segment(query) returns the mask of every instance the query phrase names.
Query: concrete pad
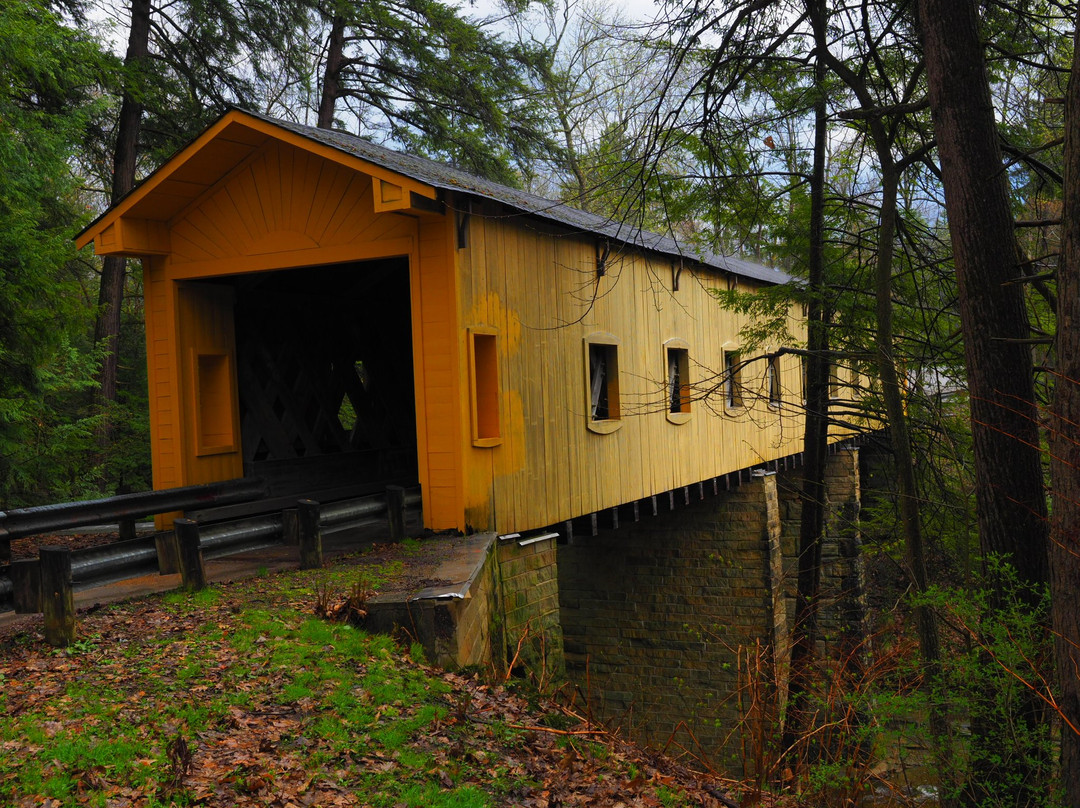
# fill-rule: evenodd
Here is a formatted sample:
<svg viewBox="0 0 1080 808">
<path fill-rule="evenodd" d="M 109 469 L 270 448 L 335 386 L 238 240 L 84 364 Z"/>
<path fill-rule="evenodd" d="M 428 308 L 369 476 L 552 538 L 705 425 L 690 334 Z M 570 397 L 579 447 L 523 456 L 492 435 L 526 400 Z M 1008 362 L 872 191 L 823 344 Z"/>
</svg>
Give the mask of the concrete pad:
<svg viewBox="0 0 1080 808">
<path fill-rule="evenodd" d="M 437 553 L 426 560 L 413 559 L 410 564 L 409 586 L 381 593 L 366 601 L 367 615 L 363 625 L 370 631 L 388 633 L 402 632 L 423 646 L 430 661 L 447 669 L 491 662 L 491 651 L 489 638 L 490 618 L 497 596 L 492 585 L 493 575 L 484 573 L 494 562 L 495 533 L 487 533 L 446 540 Z"/>
</svg>

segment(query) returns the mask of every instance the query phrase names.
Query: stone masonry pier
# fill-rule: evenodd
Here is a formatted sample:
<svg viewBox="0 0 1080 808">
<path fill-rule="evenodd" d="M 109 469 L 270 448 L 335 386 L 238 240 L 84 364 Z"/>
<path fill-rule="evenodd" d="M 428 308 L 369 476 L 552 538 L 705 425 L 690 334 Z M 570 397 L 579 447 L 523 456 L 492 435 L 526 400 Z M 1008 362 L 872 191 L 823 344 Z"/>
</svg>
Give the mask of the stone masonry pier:
<svg viewBox="0 0 1080 808">
<path fill-rule="evenodd" d="M 737 770 L 739 764 L 737 746 L 729 736 L 746 706 L 740 703 L 741 665 L 745 668 L 748 651 L 775 669 L 772 678 L 785 690 L 796 579 L 800 470 L 758 473 L 732 489 L 647 519 L 582 537 L 558 548 L 558 582 L 567 674 L 595 714 L 648 744 L 663 747 L 671 741 Z M 827 535 L 822 574 L 823 595 L 819 607 L 823 651 L 839 641 L 839 628 L 862 603 L 858 529 L 858 450 L 840 450 L 830 457 L 828 474 Z"/>
</svg>

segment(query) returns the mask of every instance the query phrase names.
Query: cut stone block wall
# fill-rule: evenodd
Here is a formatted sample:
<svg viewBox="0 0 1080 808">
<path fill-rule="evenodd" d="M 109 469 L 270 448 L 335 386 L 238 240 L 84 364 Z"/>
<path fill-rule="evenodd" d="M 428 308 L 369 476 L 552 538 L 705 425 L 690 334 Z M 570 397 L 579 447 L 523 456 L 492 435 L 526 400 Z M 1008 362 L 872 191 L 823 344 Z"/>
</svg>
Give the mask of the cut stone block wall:
<svg viewBox="0 0 1080 808">
<path fill-rule="evenodd" d="M 730 491 L 589 537 L 575 537 L 574 544 L 559 547 L 559 584 L 567 673 L 594 713 L 646 743 L 662 747 L 670 741 L 706 755 L 736 772 L 743 763 L 733 729 L 746 708 L 747 690 L 741 690 L 740 665 L 745 669 L 748 649 L 771 668 L 778 704 L 785 703 L 797 580 L 797 553 L 800 515 L 800 470 L 755 477 Z M 827 527 L 823 557 L 819 652 L 839 654 L 859 643 L 859 634 L 842 630 L 851 622 L 860 625 L 865 619 L 863 577 L 858 526 L 859 490 L 857 450 L 842 450 L 829 457 L 827 477 Z"/>
<path fill-rule="evenodd" d="M 407 590 L 382 593 L 368 600 L 365 628 L 373 632 L 400 633 L 423 646 L 427 657 L 434 664 L 451 669 L 473 665 L 486 667 L 499 656 L 493 654 L 494 649 L 501 649 L 501 634 L 495 635 L 501 623 L 499 570 L 494 549 L 496 539 L 494 534 L 479 534 L 470 537 L 445 539 L 442 557 L 436 565 L 422 568 L 429 578 L 445 582 L 417 590 Z"/>
<path fill-rule="evenodd" d="M 818 611 L 819 653 L 828 657 L 841 657 L 853 653 L 865 654 L 862 642 L 868 635 L 865 582 L 865 568 L 859 524 L 860 502 L 859 456 L 858 449 L 842 449 L 829 456 L 826 467 L 826 530 L 822 556 L 821 598 Z"/>
<path fill-rule="evenodd" d="M 778 575 L 781 525 L 775 475 L 755 478 L 737 488 L 658 516 L 583 538 L 559 548 L 559 585 L 568 677 L 577 685 L 593 712 L 645 742 L 662 747 L 672 738 L 676 743 L 715 757 L 723 746 L 737 712 L 740 648 L 768 646 L 787 624 L 785 598 L 774 599 L 770 584 Z"/>
<path fill-rule="evenodd" d="M 543 680 L 561 677 L 564 668 L 563 637 L 560 619 L 559 588 L 557 566 L 556 537 L 547 538 L 522 545 L 516 539 L 500 539 L 496 551 L 501 582 L 501 611 L 503 623 L 501 629 L 506 664 L 530 669 Z"/>
<path fill-rule="evenodd" d="M 367 629 L 387 633 L 401 632 L 423 645 L 429 660 L 445 668 L 457 668 L 473 665 L 505 672 L 510 665 L 533 672 L 541 682 L 561 681 L 563 670 L 563 646 L 560 622 L 555 534 L 541 540 L 497 538 L 494 534 L 477 534 L 469 537 L 446 539 L 445 555 L 430 576 L 447 581 L 423 589 L 383 593 L 368 600 Z"/>
<path fill-rule="evenodd" d="M 455 597 L 429 591 L 427 602 L 412 596 L 372 611 L 387 623 L 405 626 L 429 648 L 429 657 L 448 667 L 477 664 L 531 671 L 541 682 L 556 682 L 564 672 L 587 703 L 581 707 L 647 744 L 677 750 L 681 745 L 737 772 L 744 763 L 735 730 L 741 716 L 774 722 L 775 713 L 747 709 L 746 671 L 749 664 L 764 666 L 764 677 L 779 688 L 768 701 L 773 711 L 785 702 L 795 601 L 800 504 L 800 472 L 756 473 L 747 482 L 703 499 L 662 498 L 673 506 L 653 517 L 651 508 L 637 508 L 640 518 L 558 546 L 554 535 L 537 538 L 469 537 L 476 556 L 466 582 L 449 586 Z M 826 544 L 823 553 L 822 596 L 819 602 L 820 652 L 835 656 L 853 651 L 862 637 L 857 628 L 865 619 L 863 574 L 858 526 L 859 485 L 857 452 L 840 450 L 829 458 Z"/>
</svg>

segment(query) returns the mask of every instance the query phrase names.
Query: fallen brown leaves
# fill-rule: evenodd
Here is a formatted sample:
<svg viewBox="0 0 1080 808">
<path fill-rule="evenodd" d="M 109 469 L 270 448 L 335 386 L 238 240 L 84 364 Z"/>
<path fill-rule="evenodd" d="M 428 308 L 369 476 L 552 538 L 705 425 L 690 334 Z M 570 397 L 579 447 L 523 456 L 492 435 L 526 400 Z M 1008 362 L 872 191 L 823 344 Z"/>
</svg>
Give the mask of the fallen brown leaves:
<svg viewBox="0 0 1080 808">
<path fill-rule="evenodd" d="M 370 639 L 348 627 L 315 623 L 289 606 L 298 603 L 295 584 L 278 592 L 265 579 L 257 585 L 220 587 L 213 598 L 172 603 L 160 597 L 80 615 L 80 643 L 68 653 L 57 653 L 27 635 L 0 640 L 0 804 L 19 806 L 99 804 L 119 808 L 179 805 L 296 808 L 311 806 L 508 805 L 543 808 L 594 806 L 730 805 L 714 781 L 608 733 L 575 714 L 479 676 L 442 672 L 417 663 L 385 639 Z M 334 611 L 362 610 L 365 593 L 358 590 L 345 599 L 319 598 Z M 306 657 L 296 649 L 305 641 L 311 646 Z"/>
<path fill-rule="evenodd" d="M 667 804 L 657 794 L 658 787 L 689 805 L 721 806 L 726 804 L 711 793 L 702 776 L 661 755 L 625 741 L 573 713 L 549 703 L 549 711 L 572 722 L 567 728 L 545 727 L 541 723 L 552 715 L 530 708 L 528 701 L 502 686 L 489 684 L 477 677 L 445 672 L 441 677 L 453 687 L 446 698 L 455 708 L 436 728 L 444 733 L 429 739 L 433 756 L 448 773 L 463 759 L 471 759 L 482 767 L 497 761 L 508 767 L 508 774 L 534 784 L 516 788 L 508 795 L 513 805 L 540 808 L 559 806 L 661 806 Z M 520 732 L 511 742 L 505 738 L 504 728 Z"/>
</svg>

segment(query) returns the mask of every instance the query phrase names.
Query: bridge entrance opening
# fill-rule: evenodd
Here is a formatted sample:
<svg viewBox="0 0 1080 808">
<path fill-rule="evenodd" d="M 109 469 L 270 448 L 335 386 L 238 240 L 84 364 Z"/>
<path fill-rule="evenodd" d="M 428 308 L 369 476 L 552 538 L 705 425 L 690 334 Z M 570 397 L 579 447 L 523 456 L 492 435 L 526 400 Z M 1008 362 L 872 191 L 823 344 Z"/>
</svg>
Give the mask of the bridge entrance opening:
<svg viewBox="0 0 1080 808">
<path fill-rule="evenodd" d="M 407 257 L 326 266 L 308 267 L 229 278 L 235 290 L 236 363 L 244 476 L 265 478 L 273 495 L 288 495 L 340 487 L 377 489 L 388 483 L 414 485 L 418 477 L 409 272 Z"/>
</svg>

